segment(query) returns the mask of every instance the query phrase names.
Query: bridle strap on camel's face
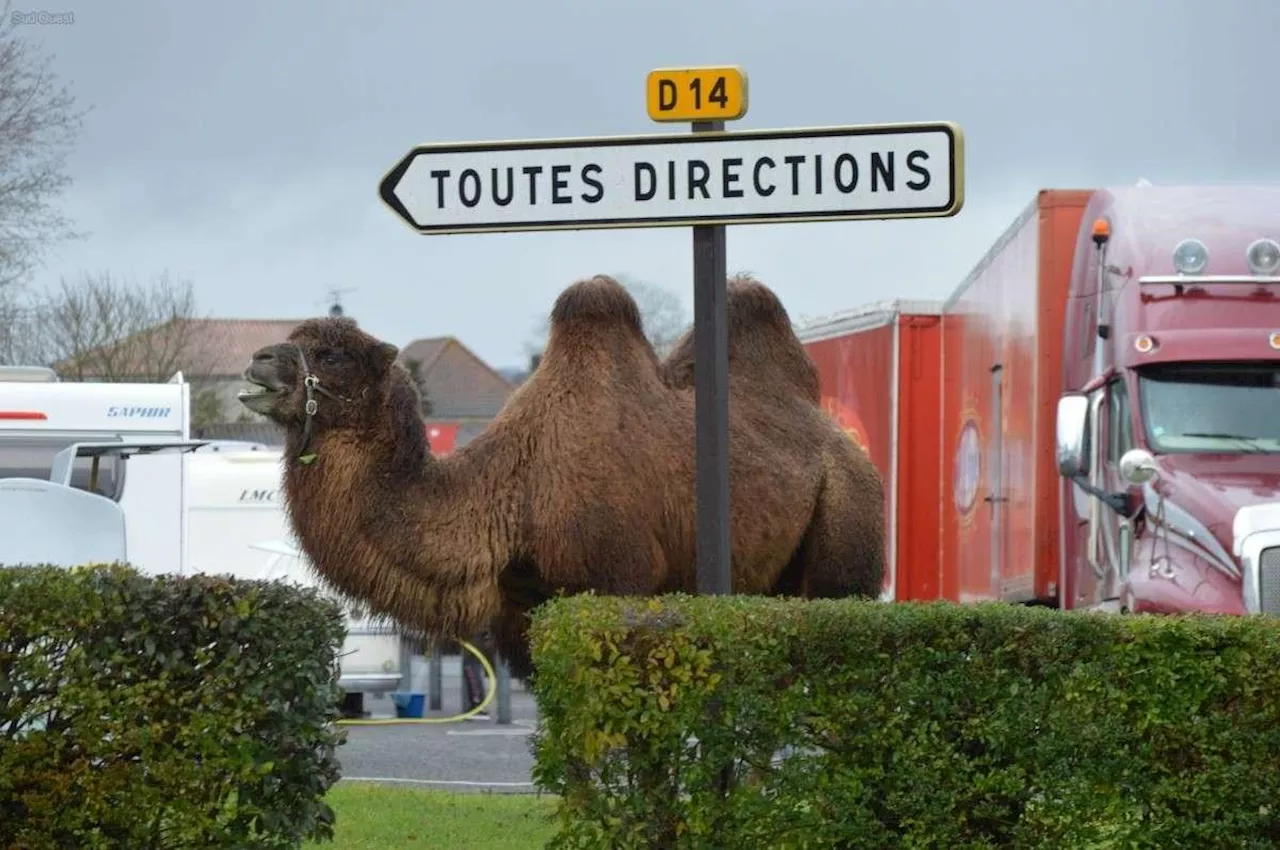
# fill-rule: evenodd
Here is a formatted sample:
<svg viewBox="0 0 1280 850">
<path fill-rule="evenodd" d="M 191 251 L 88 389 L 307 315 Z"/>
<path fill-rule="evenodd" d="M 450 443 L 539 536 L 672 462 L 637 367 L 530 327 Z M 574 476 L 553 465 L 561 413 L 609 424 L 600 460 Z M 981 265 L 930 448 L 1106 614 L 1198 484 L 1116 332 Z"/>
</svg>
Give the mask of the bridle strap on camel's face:
<svg viewBox="0 0 1280 850">
<path fill-rule="evenodd" d="M 351 404 L 350 400 L 329 391 L 321 386 L 319 378 L 310 371 L 303 349 L 300 345 L 294 344 L 299 362 L 299 370 L 302 375 L 305 395 L 305 414 L 302 439 L 297 458 L 303 465 L 308 465 L 316 460 L 316 454 L 306 452 L 315 431 L 315 416 L 318 410 L 317 394 L 323 395 L 344 405 Z"/>
</svg>

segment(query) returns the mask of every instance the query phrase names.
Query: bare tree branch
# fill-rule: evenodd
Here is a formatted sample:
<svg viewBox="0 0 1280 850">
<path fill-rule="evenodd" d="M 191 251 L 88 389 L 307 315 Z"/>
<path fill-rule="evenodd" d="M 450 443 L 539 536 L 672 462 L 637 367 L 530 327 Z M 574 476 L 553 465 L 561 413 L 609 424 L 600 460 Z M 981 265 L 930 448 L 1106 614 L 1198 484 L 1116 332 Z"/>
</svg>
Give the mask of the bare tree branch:
<svg viewBox="0 0 1280 850">
<path fill-rule="evenodd" d="M 636 301 L 641 315 L 646 335 L 660 358 L 667 354 L 691 323 L 678 296 L 670 290 L 620 275 L 619 280 L 628 290 Z"/>
<path fill-rule="evenodd" d="M 42 365 L 44 361 L 38 337 L 39 322 L 31 304 L 21 298 L 17 287 L 0 288 L 0 365 Z"/>
<path fill-rule="evenodd" d="M 43 54 L 17 32 L 6 0 L 0 25 L 0 291 L 24 281 L 41 260 L 44 253 L 53 243 L 79 236 L 55 203 L 72 180 L 65 170 L 67 156 L 77 140 L 87 110 L 77 109 L 74 95 L 51 71 L 52 56 Z"/>
<path fill-rule="evenodd" d="M 32 318 L 29 338 L 19 346 L 35 363 L 53 366 L 66 380 L 162 382 L 178 371 L 207 375 L 217 341 L 205 339 L 196 315 L 196 300 L 191 282 L 174 280 L 166 271 L 144 286 L 116 280 L 105 273 L 85 274 L 75 281 L 62 280 L 59 288 L 34 299 L 29 312 Z"/>
<path fill-rule="evenodd" d="M 670 290 L 623 275 L 616 275 L 616 279 L 625 287 L 635 300 L 639 309 L 645 333 L 659 358 L 665 357 L 691 323 L 678 296 Z M 549 316 L 543 316 L 536 325 L 534 339 L 526 345 L 532 364 L 536 365 L 549 334 Z"/>
</svg>

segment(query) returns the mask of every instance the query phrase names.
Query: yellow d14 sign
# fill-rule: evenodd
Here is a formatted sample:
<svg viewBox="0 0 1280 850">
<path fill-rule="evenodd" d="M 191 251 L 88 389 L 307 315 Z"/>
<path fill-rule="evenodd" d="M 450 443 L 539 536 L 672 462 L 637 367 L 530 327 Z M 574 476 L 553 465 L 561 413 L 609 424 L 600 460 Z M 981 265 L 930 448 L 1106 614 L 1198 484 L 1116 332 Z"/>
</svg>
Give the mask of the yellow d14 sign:
<svg viewBox="0 0 1280 850">
<path fill-rule="evenodd" d="M 658 122 L 726 121 L 741 119 L 748 111 L 747 76 L 736 66 L 718 67 L 667 68 L 650 71 L 646 81 L 646 97 L 648 116 Z"/>
</svg>

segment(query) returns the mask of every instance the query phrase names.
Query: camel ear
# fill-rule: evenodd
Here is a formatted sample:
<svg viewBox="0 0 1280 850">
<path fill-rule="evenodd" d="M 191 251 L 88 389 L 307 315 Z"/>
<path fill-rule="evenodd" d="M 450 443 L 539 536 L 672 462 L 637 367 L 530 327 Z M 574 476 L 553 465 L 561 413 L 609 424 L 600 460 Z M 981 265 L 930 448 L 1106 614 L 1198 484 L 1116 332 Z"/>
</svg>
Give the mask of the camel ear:
<svg viewBox="0 0 1280 850">
<path fill-rule="evenodd" d="M 378 351 L 379 360 L 383 366 L 390 366 L 395 360 L 399 352 L 399 350 L 394 344 L 384 342 L 379 344 Z"/>
</svg>

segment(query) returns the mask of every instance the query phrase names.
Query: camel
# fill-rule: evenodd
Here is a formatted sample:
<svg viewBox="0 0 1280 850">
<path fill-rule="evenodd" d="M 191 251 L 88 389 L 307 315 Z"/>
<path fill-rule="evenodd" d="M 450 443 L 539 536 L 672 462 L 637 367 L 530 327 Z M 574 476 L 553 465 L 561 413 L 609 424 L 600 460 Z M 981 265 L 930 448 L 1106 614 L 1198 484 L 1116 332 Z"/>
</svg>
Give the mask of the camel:
<svg viewBox="0 0 1280 850">
<path fill-rule="evenodd" d="M 399 349 L 366 333 L 349 317 L 306 319 L 283 342 L 257 350 L 245 371 L 241 403 L 286 429 L 283 500 L 302 549 L 327 585 L 415 635 L 431 641 L 466 637 L 487 630 L 516 679 L 533 674 L 527 643 L 527 613 L 556 594 L 654 595 L 696 589 L 694 404 L 691 355 L 661 363 L 645 337 L 635 301 L 616 280 L 598 275 L 567 286 L 554 303 L 548 345 L 538 366 L 479 437 L 444 458 L 431 455 L 414 383 L 396 361 Z M 735 297 L 747 295 L 757 308 L 733 311 L 730 416 L 731 558 L 733 592 L 814 597 L 877 596 L 884 571 L 883 485 L 875 469 L 808 393 L 804 354 L 777 299 L 762 285 L 736 286 Z M 782 368 L 771 382 L 762 378 L 772 363 L 790 363 L 795 377 Z"/>
<path fill-rule="evenodd" d="M 726 284 L 727 345 L 731 384 L 751 385 L 785 405 L 793 404 L 795 395 L 817 406 L 821 401 L 818 370 L 795 335 L 787 312 L 772 290 L 750 275 L 740 274 L 729 278 Z M 676 342 L 663 364 L 664 378 L 670 387 L 692 390 L 694 384 L 694 330 L 688 329 Z M 787 402 L 780 401 L 780 394 L 787 394 Z"/>
</svg>

